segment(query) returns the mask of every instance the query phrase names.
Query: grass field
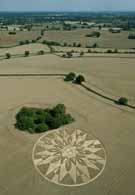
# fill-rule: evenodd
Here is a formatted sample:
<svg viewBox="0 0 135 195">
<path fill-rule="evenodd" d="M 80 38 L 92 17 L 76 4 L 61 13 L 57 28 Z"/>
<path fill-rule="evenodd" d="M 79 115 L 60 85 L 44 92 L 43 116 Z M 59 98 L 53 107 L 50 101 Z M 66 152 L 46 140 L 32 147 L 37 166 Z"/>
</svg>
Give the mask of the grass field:
<svg viewBox="0 0 135 195">
<path fill-rule="evenodd" d="M 62 77 L 8 77 L 0 77 L 1 98 L 0 105 L 0 153 L 1 157 L 0 166 L 0 194 L 3 195 L 35 195 L 39 194 L 58 195 L 87 195 L 91 194 L 96 195 L 121 195 L 135 195 L 134 182 L 135 178 L 134 171 L 135 158 L 134 153 L 135 141 L 134 143 L 135 130 L 135 110 L 128 108 L 119 106 L 109 101 L 95 95 L 87 91 L 79 86 L 64 82 Z M 107 162 L 104 172 L 94 181 L 86 185 L 77 187 L 67 187 L 54 184 L 41 177 L 35 169 L 32 160 L 32 150 L 35 143 L 41 135 L 32 135 L 19 131 L 14 128 L 14 117 L 19 108 L 23 106 L 38 106 L 44 107 L 58 103 L 64 103 L 70 112 L 77 121 L 67 127 L 72 128 L 72 127 L 86 130 L 86 132 L 91 133 L 101 141 L 106 149 L 107 157 Z M 131 104 L 135 105 L 135 80 L 134 76 L 135 68 L 133 58 L 121 58 L 90 57 L 66 59 L 50 54 L 48 55 L 13 59 L 0 61 L 0 74 L 43 73 L 66 73 L 73 71 L 85 75 L 87 85 L 103 93 L 111 96 L 115 98 L 122 96 L 128 97 Z M 11 52 L 15 50 L 15 47 Z"/>
</svg>

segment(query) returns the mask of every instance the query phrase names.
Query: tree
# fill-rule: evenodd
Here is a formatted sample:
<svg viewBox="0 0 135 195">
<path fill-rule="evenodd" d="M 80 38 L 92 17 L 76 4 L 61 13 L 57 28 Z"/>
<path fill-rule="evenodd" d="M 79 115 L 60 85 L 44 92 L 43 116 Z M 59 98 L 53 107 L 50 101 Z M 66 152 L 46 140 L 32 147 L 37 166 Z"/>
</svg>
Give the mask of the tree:
<svg viewBox="0 0 135 195">
<path fill-rule="evenodd" d="M 119 52 L 117 48 L 115 48 L 114 51 L 114 53 L 118 53 Z"/>
<path fill-rule="evenodd" d="M 29 40 L 25 40 L 25 44 L 29 44 L 31 42 Z"/>
<path fill-rule="evenodd" d="M 66 58 L 66 54 L 63 54 L 62 57 L 65 58 Z"/>
<path fill-rule="evenodd" d="M 84 56 L 84 52 L 82 50 L 80 53 L 80 57 Z"/>
<path fill-rule="evenodd" d="M 24 41 L 19 41 L 19 45 L 24 45 L 25 44 Z"/>
<path fill-rule="evenodd" d="M 77 47 L 81 47 L 82 46 L 81 43 L 78 43 Z"/>
<path fill-rule="evenodd" d="M 107 53 L 113 53 L 113 52 L 110 48 L 109 50 L 108 48 Z"/>
<path fill-rule="evenodd" d="M 99 47 L 98 46 L 97 43 L 94 43 L 92 47 L 95 48 Z"/>
<path fill-rule="evenodd" d="M 68 73 L 65 77 L 64 80 L 65 81 L 74 81 L 74 80 L 76 76 L 77 75 L 73 72 Z"/>
<path fill-rule="evenodd" d="M 27 131 L 32 132 L 34 130 L 35 126 L 34 122 L 32 118 L 27 116 L 23 116 L 23 118 L 22 116 L 18 122 L 17 121 L 16 127 L 20 129 L 21 130 L 29 130 Z"/>
<path fill-rule="evenodd" d="M 76 47 L 76 42 L 74 42 L 73 45 L 73 47 Z"/>
<path fill-rule="evenodd" d="M 6 59 L 10 59 L 11 58 L 11 54 L 10 53 L 6 53 Z"/>
<path fill-rule="evenodd" d="M 83 82 L 85 82 L 85 79 L 83 75 L 78 75 L 76 78 L 75 83 L 80 84 Z"/>
<path fill-rule="evenodd" d="M 41 50 L 37 53 L 40 55 L 44 55 L 45 54 L 44 50 Z"/>
<path fill-rule="evenodd" d="M 128 103 L 128 99 L 124 97 L 120 97 L 118 100 L 118 103 L 121 105 L 127 105 Z"/>
<path fill-rule="evenodd" d="M 36 43 L 36 39 L 35 41 L 33 38 L 32 43 Z"/>
<path fill-rule="evenodd" d="M 63 104 L 59 104 L 55 106 L 52 110 L 53 115 L 55 116 L 59 114 L 65 114 L 66 110 L 65 105 Z"/>
<path fill-rule="evenodd" d="M 91 49 L 88 49 L 88 53 L 91 53 L 92 52 Z"/>
<path fill-rule="evenodd" d="M 63 45 L 65 48 L 67 45 L 67 43 L 65 41 Z"/>
<path fill-rule="evenodd" d="M 31 54 L 30 53 L 29 51 L 25 51 L 25 54 L 24 52 L 25 57 L 27 57 Z"/>
<path fill-rule="evenodd" d="M 74 57 L 73 56 L 72 52 L 67 52 L 66 54 L 68 58 Z"/>
</svg>

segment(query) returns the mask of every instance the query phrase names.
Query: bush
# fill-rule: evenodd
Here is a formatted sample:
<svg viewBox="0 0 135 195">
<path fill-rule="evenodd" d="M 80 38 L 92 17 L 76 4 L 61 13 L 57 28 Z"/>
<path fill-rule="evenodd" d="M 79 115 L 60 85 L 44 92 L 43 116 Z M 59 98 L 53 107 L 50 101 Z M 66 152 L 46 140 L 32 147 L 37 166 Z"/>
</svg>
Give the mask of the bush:
<svg viewBox="0 0 135 195">
<path fill-rule="evenodd" d="M 91 46 L 94 48 L 97 48 L 98 47 L 97 43 L 95 43 Z"/>
<path fill-rule="evenodd" d="M 10 53 L 6 53 L 6 59 L 10 59 L 11 58 L 11 54 Z"/>
<path fill-rule="evenodd" d="M 135 39 L 135 34 L 130 34 L 128 37 L 128 39 Z"/>
<path fill-rule="evenodd" d="M 72 52 L 67 52 L 66 54 L 68 58 L 74 57 L 73 56 Z"/>
<path fill-rule="evenodd" d="M 66 54 L 63 54 L 62 57 L 65 58 L 66 58 Z"/>
<path fill-rule="evenodd" d="M 77 45 L 75 41 L 73 44 L 73 47 L 76 47 Z"/>
<path fill-rule="evenodd" d="M 84 52 L 82 50 L 80 53 L 80 57 L 84 56 Z"/>
<path fill-rule="evenodd" d="M 80 42 L 79 44 L 78 42 L 77 47 L 81 47 L 82 46 Z"/>
<path fill-rule="evenodd" d="M 16 32 L 15 31 L 11 31 L 7 33 L 10 35 L 16 35 Z"/>
<path fill-rule="evenodd" d="M 38 53 L 38 55 L 44 55 L 46 53 L 42 50 L 41 49 Z"/>
<path fill-rule="evenodd" d="M 25 44 L 24 41 L 19 41 L 19 45 L 24 45 Z"/>
<path fill-rule="evenodd" d="M 116 47 L 114 50 L 114 53 L 119 53 L 118 49 Z"/>
<path fill-rule="evenodd" d="M 25 44 L 29 44 L 31 42 L 29 40 L 25 40 Z"/>
<path fill-rule="evenodd" d="M 68 45 L 65 41 L 63 45 L 65 47 Z"/>
<path fill-rule="evenodd" d="M 76 76 L 77 75 L 73 72 L 71 72 L 65 76 L 64 80 L 67 81 L 74 81 L 74 80 Z"/>
<path fill-rule="evenodd" d="M 118 100 L 118 103 L 121 105 L 127 105 L 128 103 L 128 99 L 124 97 L 120 97 Z"/>
<path fill-rule="evenodd" d="M 36 39 L 37 42 L 39 40 L 43 37 L 40 36 L 39 35 Z"/>
<path fill-rule="evenodd" d="M 38 133 L 43 132 L 48 130 L 57 128 L 63 125 L 68 124 L 74 121 L 74 120 L 70 114 L 66 114 L 66 108 L 64 104 L 59 104 L 54 107 L 55 108 L 50 109 L 50 108 L 45 109 L 37 108 L 31 108 L 23 107 L 16 115 L 16 123 L 15 125 L 18 129 L 30 132 L 31 133 Z"/>
<path fill-rule="evenodd" d="M 36 40 L 32 40 L 32 43 L 36 43 Z"/>
<path fill-rule="evenodd" d="M 61 43 L 54 41 L 43 40 L 43 42 L 42 43 L 47 45 L 50 46 L 61 46 Z"/>
<path fill-rule="evenodd" d="M 110 49 L 108 49 L 106 53 L 112 53 L 114 52 Z"/>
<path fill-rule="evenodd" d="M 25 51 L 25 54 L 24 52 L 25 57 L 27 57 L 31 54 L 30 53 L 29 51 Z"/>
<path fill-rule="evenodd" d="M 85 81 L 85 79 L 83 75 L 78 75 L 76 78 L 75 82 L 78 84 L 80 84 Z"/>
<path fill-rule="evenodd" d="M 95 31 L 93 32 L 92 32 L 88 34 L 84 35 L 87 37 L 98 37 L 96 38 L 100 37 L 101 33 L 100 35 L 100 32 Z"/>
<path fill-rule="evenodd" d="M 91 53 L 92 52 L 91 49 L 88 49 L 88 53 Z"/>
</svg>

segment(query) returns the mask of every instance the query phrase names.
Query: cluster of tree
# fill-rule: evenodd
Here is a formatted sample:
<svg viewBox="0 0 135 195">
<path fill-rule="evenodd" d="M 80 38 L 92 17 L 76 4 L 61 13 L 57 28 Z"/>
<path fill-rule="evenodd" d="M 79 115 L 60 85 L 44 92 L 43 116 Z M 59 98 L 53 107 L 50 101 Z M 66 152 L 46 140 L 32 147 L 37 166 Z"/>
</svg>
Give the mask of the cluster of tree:
<svg viewBox="0 0 135 195">
<path fill-rule="evenodd" d="M 59 42 L 53 41 L 44 40 L 42 43 L 47 45 L 50 46 L 61 46 L 61 44 Z"/>
<path fill-rule="evenodd" d="M 135 39 L 135 34 L 129 34 L 128 39 Z"/>
<path fill-rule="evenodd" d="M 39 36 L 35 39 L 31 40 L 29 40 L 19 41 L 19 45 L 23 45 L 32 43 L 36 43 L 38 41 L 43 37 Z"/>
<path fill-rule="evenodd" d="M 23 45 L 32 43 L 33 42 L 29 40 L 25 40 L 23 41 L 19 41 L 19 45 Z M 34 39 L 34 41 L 35 41 L 35 40 Z"/>
<path fill-rule="evenodd" d="M 118 53 L 119 52 L 117 48 L 113 50 L 109 49 L 104 53 Z"/>
<path fill-rule="evenodd" d="M 65 42 L 64 42 L 62 46 L 65 47 L 81 47 L 82 46 L 81 43 L 78 43 L 74 42 L 73 44 L 69 44 Z"/>
<path fill-rule="evenodd" d="M 66 52 L 66 54 L 63 54 L 62 57 L 65 58 L 72 58 L 73 57 L 73 53 L 75 53 L 75 51 L 73 50 Z M 82 50 L 80 53 L 80 57 L 84 56 L 84 52 Z"/>
<path fill-rule="evenodd" d="M 8 34 L 11 35 L 16 35 L 16 31 L 9 31 Z"/>
<path fill-rule="evenodd" d="M 101 33 L 97 31 L 94 31 L 90 33 L 85 35 L 87 37 L 95 37 L 99 38 L 101 35 Z"/>
<path fill-rule="evenodd" d="M 64 104 L 59 104 L 52 108 L 40 109 L 42 108 L 34 108 L 24 107 L 17 113 L 16 118 L 16 122 L 15 126 L 19 129 L 25 131 L 27 131 L 31 133 L 40 133 L 49 130 L 58 128 L 62 126 L 70 123 L 74 121 L 73 117 L 69 114 L 66 114 L 66 108 Z"/>
<path fill-rule="evenodd" d="M 67 53 L 62 55 L 62 57 L 67 58 L 72 58 L 73 56 L 73 51 L 68 51 Z"/>
<path fill-rule="evenodd" d="M 86 45 L 86 48 L 95 48 L 99 47 L 97 43 L 92 44 L 94 45 Z"/>
<path fill-rule="evenodd" d="M 85 82 L 85 79 L 83 75 L 77 75 L 73 72 L 68 73 L 65 77 L 64 80 L 64 81 L 68 81 L 69 82 L 70 81 L 77 84 L 82 84 L 80 83 Z"/>
</svg>

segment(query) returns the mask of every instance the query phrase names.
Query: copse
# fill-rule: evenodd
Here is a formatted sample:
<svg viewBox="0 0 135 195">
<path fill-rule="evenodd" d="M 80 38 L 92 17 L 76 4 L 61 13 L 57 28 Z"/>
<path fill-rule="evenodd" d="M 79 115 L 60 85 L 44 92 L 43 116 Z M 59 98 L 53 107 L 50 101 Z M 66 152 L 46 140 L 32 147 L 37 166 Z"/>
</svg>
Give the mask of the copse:
<svg viewBox="0 0 135 195">
<path fill-rule="evenodd" d="M 40 133 L 44 132 L 48 130 L 55 129 L 67 124 L 71 123 L 75 120 L 74 119 L 71 115 L 66 113 L 66 108 L 64 104 L 59 104 L 52 108 L 41 109 L 43 108 L 34 108 L 24 107 L 17 113 L 16 118 L 16 122 L 15 126 L 20 130 L 25 131 L 27 131 L 31 133 Z"/>
<path fill-rule="evenodd" d="M 85 82 L 85 79 L 83 75 L 78 75 L 76 78 L 75 83 L 78 84 L 82 84 L 80 83 Z"/>
<path fill-rule="evenodd" d="M 73 72 L 68 73 L 65 77 L 64 80 L 65 81 L 74 81 L 76 77 L 76 74 Z"/>
</svg>

